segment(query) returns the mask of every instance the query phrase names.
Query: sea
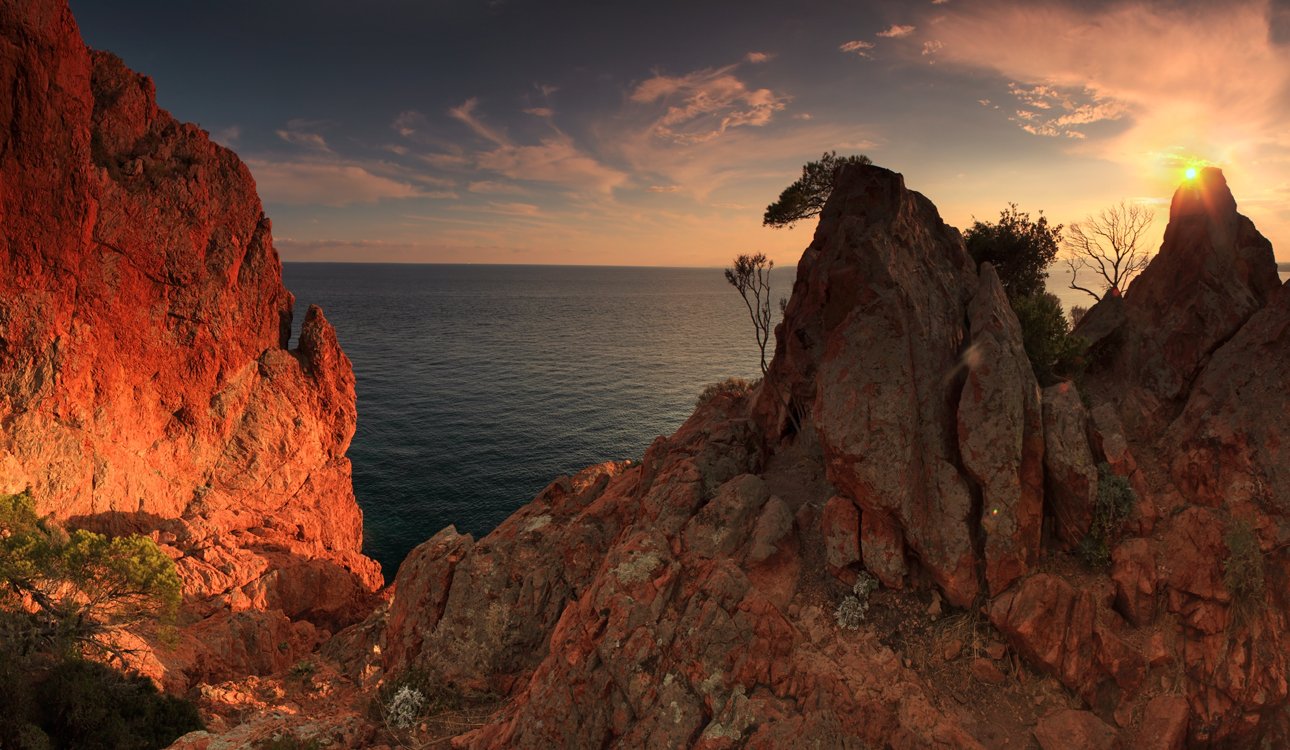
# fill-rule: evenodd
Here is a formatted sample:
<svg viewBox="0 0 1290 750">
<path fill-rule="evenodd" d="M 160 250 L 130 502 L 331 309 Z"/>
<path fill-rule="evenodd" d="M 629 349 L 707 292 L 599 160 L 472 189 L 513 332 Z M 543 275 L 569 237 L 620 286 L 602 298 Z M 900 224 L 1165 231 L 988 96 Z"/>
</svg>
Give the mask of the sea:
<svg viewBox="0 0 1290 750">
<path fill-rule="evenodd" d="M 284 281 L 297 298 L 296 337 L 307 304 L 320 304 L 353 364 L 357 380 L 358 428 L 350 449 L 356 495 L 365 515 L 365 552 L 380 563 L 388 580 L 411 549 L 448 525 L 480 538 L 557 477 L 608 459 L 639 459 L 655 437 L 672 433 L 688 417 L 705 385 L 732 377 L 759 377 L 759 354 L 746 308 L 720 269 L 471 265 L 347 264 L 285 262 Z M 1084 293 L 1070 290 L 1062 273 L 1054 270 L 1048 285 L 1067 307 L 1092 302 Z M 783 268 L 772 273 L 772 298 L 788 295 L 796 269 Z"/>
<path fill-rule="evenodd" d="M 557 477 L 608 459 L 639 459 L 655 437 L 673 432 L 689 416 L 704 385 L 731 377 L 759 377 L 759 354 L 746 308 L 720 269 L 531 266 L 287 263 L 283 280 L 297 298 L 295 342 L 307 304 L 320 304 L 354 366 L 357 381 L 358 425 L 350 450 L 356 496 L 364 512 L 365 552 L 379 562 L 389 580 L 409 551 L 445 526 L 482 537 Z M 771 278 L 774 298 L 789 291 L 793 272 L 776 270 Z"/>
</svg>

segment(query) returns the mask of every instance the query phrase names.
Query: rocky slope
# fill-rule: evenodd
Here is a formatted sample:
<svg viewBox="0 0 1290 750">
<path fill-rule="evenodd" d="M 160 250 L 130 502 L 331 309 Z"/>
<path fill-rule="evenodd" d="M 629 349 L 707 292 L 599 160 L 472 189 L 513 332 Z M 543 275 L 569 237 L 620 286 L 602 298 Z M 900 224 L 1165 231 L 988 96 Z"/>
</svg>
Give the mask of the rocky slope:
<svg viewBox="0 0 1290 750">
<path fill-rule="evenodd" d="M 710 398 L 673 437 L 656 441 L 639 464 L 598 466 L 557 482 L 481 541 L 446 529 L 416 550 L 399 572 L 394 599 L 347 642 L 345 658 L 394 682 L 412 671 L 460 694 L 502 696 L 500 708 L 481 726 L 453 740 L 459 747 L 993 747 L 1272 747 L 1287 740 L 1285 552 L 1290 475 L 1285 471 L 1290 297 L 1278 284 L 1270 246 L 1242 216 L 1217 169 L 1178 190 L 1162 252 L 1128 293 L 1093 308 L 1082 330 L 1095 342 L 1083 393 L 1070 381 L 1040 390 L 1026 360 L 1017 323 L 991 267 L 974 268 L 954 230 L 895 173 L 866 165 L 845 169 L 801 261 L 767 378 L 754 392 Z M 1073 551 L 1095 528 L 1118 476 L 1136 491 L 1128 516 L 1108 540 L 1109 568 L 1090 568 Z M 843 628 L 835 610 L 864 570 L 882 581 L 859 628 Z"/>
<path fill-rule="evenodd" d="M 222 676 L 274 670 L 310 651 L 322 636 L 364 616 L 381 581 L 377 565 L 360 554 L 362 525 L 345 456 L 356 420 L 353 371 L 321 309 L 309 308 L 297 348 L 288 349 L 294 299 L 281 284 L 281 268 L 252 177 L 237 157 L 195 126 L 180 123 L 157 107 L 151 80 L 127 70 L 113 55 L 88 51 L 63 0 L 17 0 L 0 5 L 0 245 L 0 492 L 31 488 L 41 510 L 74 525 L 107 531 L 151 533 L 175 559 L 185 585 L 185 636 L 178 649 L 159 649 L 150 668 L 173 687 Z"/>
</svg>

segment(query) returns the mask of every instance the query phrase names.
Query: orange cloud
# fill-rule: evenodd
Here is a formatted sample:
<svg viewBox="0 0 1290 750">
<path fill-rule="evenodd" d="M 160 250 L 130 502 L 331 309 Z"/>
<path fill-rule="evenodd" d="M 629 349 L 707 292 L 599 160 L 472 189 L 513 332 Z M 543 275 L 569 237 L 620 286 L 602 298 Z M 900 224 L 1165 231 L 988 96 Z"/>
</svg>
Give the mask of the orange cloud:
<svg viewBox="0 0 1290 750">
<path fill-rule="evenodd" d="M 1000 1 L 947 9 L 933 22 L 940 62 L 992 72 L 1005 79 L 1021 107 L 1012 118 L 1020 128 L 1037 135 L 1070 137 L 1075 153 L 1119 164 L 1141 181 L 1137 187 L 1145 194 L 1169 194 L 1177 181 L 1176 158 L 1179 153 L 1223 166 L 1240 200 L 1263 229 L 1290 242 L 1290 223 L 1258 207 L 1270 198 L 1275 180 L 1290 164 L 1290 47 L 1276 41 L 1274 8 L 1265 0 L 1230 3 L 1171 5 L 1134 0 L 1104 5 L 1095 10 L 1079 4 L 1050 1 L 1020 5 Z"/>
<path fill-rule="evenodd" d="M 732 128 L 762 126 L 770 122 L 774 114 L 787 106 L 788 98 L 765 88 L 751 89 L 733 74 L 734 65 L 716 69 L 703 69 L 681 76 L 656 75 L 640 83 L 631 94 L 630 101 L 640 104 L 664 103 L 666 111 L 655 119 L 652 130 L 655 136 L 681 143 L 697 143 L 711 140 Z"/>
</svg>

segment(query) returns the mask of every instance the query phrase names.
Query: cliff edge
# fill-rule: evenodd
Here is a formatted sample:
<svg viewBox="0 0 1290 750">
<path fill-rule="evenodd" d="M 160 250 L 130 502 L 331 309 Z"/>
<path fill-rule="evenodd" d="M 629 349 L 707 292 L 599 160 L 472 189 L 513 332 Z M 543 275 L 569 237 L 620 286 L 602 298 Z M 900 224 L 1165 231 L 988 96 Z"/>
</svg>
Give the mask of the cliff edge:
<svg viewBox="0 0 1290 750">
<path fill-rule="evenodd" d="M 175 560 L 184 584 L 187 637 L 178 649 L 160 649 L 149 669 L 174 687 L 229 674 L 270 671 L 309 653 L 323 635 L 366 615 L 381 579 L 377 564 L 361 555 L 362 517 L 353 495 L 347 450 L 356 421 L 353 372 L 320 308 L 308 309 L 297 348 L 288 349 L 294 298 L 283 288 L 279 261 L 251 174 L 234 153 L 216 144 L 198 127 L 177 122 L 156 104 L 152 80 L 127 70 L 117 57 L 87 49 L 63 0 L 17 0 L 0 6 L 0 175 L 0 492 L 31 488 L 39 509 L 71 525 L 108 532 L 152 534 Z M 264 645 L 242 643 L 249 633 L 262 633 Z"/>
</svg>

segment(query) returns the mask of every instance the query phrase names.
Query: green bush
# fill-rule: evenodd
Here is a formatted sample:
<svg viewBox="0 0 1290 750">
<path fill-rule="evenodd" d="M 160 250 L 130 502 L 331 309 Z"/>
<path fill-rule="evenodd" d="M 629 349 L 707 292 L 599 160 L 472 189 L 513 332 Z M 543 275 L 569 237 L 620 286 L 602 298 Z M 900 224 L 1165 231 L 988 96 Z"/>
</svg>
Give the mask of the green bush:
<svg viewBox="0 0 1290 750">
<path fill-rule="evenodd" d="M 1245 622 L 1260 609 L 1263 603 L 1265 586 L 1263 557 L 1256 531 L 1250 523 L 1243 519 L 1233 519 L 1223 538 L 1229 554 L 1224 564 L 1224 582 L 1233 602 L 1233 612 L 1238 622 Z"/>
<path fill-rule="evenodd" d="M 1127 479 L 1115 474 L 1107 463 L 1098 464 L 1098 486 L 1090 529 L 1079 545 L 1079 551 L 1085 562 L 1093 569 L 1106 569 L 1111 563 L 1111 549 L 1118 539 L 1124 522 L 1129 516 L 1136 502 L 1136 495 Z"/>
<path fill-rule="evenodd" d="M 125 675 L 101 664 L 75 659 L 46 664 L 26 662 L 6 656 L 0 659 L 0 702 L 6 707 L 0 719 L 0 748 L 82 748 L 86 750 L 147 750 L 166 747 L 183 734 L 204 728 L 194 704 L 174 697 L 160 694 L 147 678 L 136 675 Z"/>
<path fill-rule="evenodd" d="M 1047 293 L 1018 297 L 1011 301 L 1021 327 L 1024 347 L 1036 377 L 1042 385 L 1048 385 L 1062 377 L 1076 377 L 1081 374 L 1087 342 L 1083 338 L 1070 335 L 1070 325 L 1057 296 Z"/>
<path fill-rule="evenodd" d="M 999 222 L 995 223 L 977 221 L 963 233 L 965 247 L 975 263 L 991 262 L 1010 300 L 1043 294 L 1047 277 L 1047 268 L 1053 262 L 1061 242 L 1061 225 L 1051 226 L 1041 212 L 1038 220 L 1032 221 L 1029 213 L 1019 211 L 1016 204 L 1009 204 L 1008 208 L 1000 212 Z"/>
<path fill-rule="evenodd" d="M 30 651 L 56 652 L 77 655 L 94 650 L 113 656 L 112 635 L 115 630 L 136 625 L 173 622 L 180 603 L 181 583 L 172 560 L 149 538 L 137 535 L 110 537 L 81 529 L 66 530 L 50 519 L 37 517 L 30 492 L 0 496 L 0 611 L 8 612 L 7 625 L 22 624 L 26 627 L 0 627 L 0 637 L 19 638 L 0 645 Z"/>
<path fill-rule="evenodd" d="M 51 520 L 38 518 L 29 492 L 0 496 L 0 748 L 86 748 L 122 748 L 127 750 L 164 747 L 183 734 L 203 726 L 192 703 L 160 694 L 148 678 L 120 673 L 103 664 L 81 658 L 87 651 L 111 658 L 120 655 L 114 644 L 114 632 L 123 627 L 147 625 L 173 618 L 179 604 L 180 584 L 173 562 L 148 538 L 137 536 L 108 537 L 83 530 L 66 530 Z"/>
</svg>

